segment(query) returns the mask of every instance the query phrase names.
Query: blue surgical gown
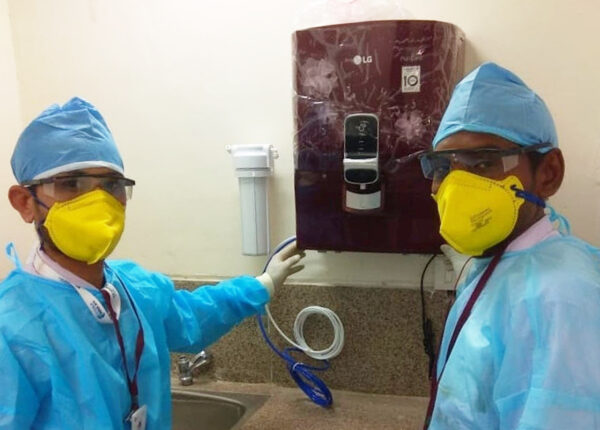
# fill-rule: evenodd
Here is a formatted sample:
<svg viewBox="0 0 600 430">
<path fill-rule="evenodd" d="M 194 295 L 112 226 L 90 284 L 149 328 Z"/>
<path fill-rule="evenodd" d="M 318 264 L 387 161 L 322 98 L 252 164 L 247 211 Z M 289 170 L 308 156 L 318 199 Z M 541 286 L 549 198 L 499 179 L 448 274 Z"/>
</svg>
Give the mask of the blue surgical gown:
<svg viewBox="0 0 600 430">
<path fill-rule="evenodd" d="M 453 429 L 506 429 L 533 430 L 600 429 L 600 257 L 597 249 L 572 236 L 560 236 L 540 242 L 529 249 L 505 253 L 481 294 L 457 339 L 453 350 L 442 373 L 450 338 L 459 317 L 490 259 L 476 259 L 448 316 L 441 346 L 437 370 L 438 377 L 442 374 L 429 430 Z"/>
<path fill-rule="evenodd" d="M 73 287 L 67 284 L 35 276 L 20 269 L 14 269 L 0 285 L 0 429 L 23 430 L 29 429 L 68 430 L 129 429 L 129 424 L 123 424 L 131 403 L 114 326 L 97 322 Z M 133 373 L 138 321 L 123 289 L 125 285 L 134 302 L 143 326 L 145 344 L 138 371 L 139 403 L 148 407 L 147 430 L 171 429 L 170 362 L 169 351 L 196 352 L 212 343 L 243 319 L 260 311 L 270 298 L 267 290 L 255 278 L 241 277 L 192 291 L 175 290 L 172 281 L 163 275 L 147 271 L 130 261 L 110 261 L 105 266 L 106 281 L 112 283 L 120 293 L 122 305 L 119 321 L 124 340 L 129 371 Z M 94 291 L 96 298 L 103 301 L 101 293 Z"/>
</svg>

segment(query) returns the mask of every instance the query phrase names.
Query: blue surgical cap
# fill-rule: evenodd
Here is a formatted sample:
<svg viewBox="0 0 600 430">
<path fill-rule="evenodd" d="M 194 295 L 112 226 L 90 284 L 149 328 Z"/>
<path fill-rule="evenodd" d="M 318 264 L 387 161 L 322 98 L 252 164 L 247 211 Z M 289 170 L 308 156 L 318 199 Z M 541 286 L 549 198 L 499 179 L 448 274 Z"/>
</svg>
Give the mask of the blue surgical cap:
<svg viewBox="0 0 600 430">
<path fill-rule="evenodd" d="M 553 119 L 543 100 L 524 83 L 521 79 L 511 72 L 493 63 L 484 63 L 469 74 L 456 86 L 433 141 L 433 147 L 448 136 L 461 131 L 488 133 L 502 137 L 522 146 L 527 146 L 540 143 L 551 143 L 553 147 L 558 147 L 558 140 Z"/>
<path fill-rule="evenodd" d="M 123 174 L 124 170 L 122 161 L 111 133 L 103 118 L 93 105 L 79 98 L 75 97 L 62 106 L 52 105 L 45 110 L 29 124 L 19 137 L 11 159 L 12 170 L 18 182 L 22 183 L 36 179 L 43 179 L 63 172 L 96 167 L 106 167 Z"/>
</svg>

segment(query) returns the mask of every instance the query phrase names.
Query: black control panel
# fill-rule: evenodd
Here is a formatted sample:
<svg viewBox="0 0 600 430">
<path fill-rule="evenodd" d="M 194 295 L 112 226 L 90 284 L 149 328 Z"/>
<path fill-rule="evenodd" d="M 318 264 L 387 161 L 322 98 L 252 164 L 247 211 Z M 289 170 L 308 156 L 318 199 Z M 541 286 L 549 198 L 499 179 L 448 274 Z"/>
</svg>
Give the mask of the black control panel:
<svg viewBox="0 0 600 430">
<path fill-rule="evenodd" d="M 373 158 L 377 156 L 378 146 L 378 121 L 376 115 L 364 114 L 349 115 L 345 120 L 345 156 L 348 158 Z"/>
<path fill-rule="evenodd" d="M 346 182 L 354 184 L 370 184 L 378 181 L 378 119 L 376 115 L 372 114 L 352 114 L 346 117 L 344 124 L 344 178 Z"/>
</svg>

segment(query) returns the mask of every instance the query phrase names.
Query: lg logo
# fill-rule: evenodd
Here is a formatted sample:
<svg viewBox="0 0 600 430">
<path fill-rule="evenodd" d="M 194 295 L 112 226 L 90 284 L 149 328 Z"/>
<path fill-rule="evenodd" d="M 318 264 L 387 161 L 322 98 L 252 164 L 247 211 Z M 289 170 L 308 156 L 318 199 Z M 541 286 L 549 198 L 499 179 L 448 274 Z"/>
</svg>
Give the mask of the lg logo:
<svg viewBox="0 0 600 430">
<path fill-rule="evenodd" d="M 366 63 L 372 63 L 372 56 L 366 56 L 356 55 L 353 59 L 354 64 L 358 66 L 359 65 Z"/>
</svg>

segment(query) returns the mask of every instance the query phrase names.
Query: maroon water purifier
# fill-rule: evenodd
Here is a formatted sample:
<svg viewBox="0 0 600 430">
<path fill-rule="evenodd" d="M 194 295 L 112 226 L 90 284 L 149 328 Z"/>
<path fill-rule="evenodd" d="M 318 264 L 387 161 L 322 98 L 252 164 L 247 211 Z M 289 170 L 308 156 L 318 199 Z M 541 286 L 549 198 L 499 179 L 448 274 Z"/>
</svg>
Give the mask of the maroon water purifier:
<svg viewBox="0 0 600 430">
<path fill-rule="evenodd" d="M 453 24 L 433 21 L 395 20 L 352 23 L 311 28 L 295 32 L 293 39 L 294 61 L 295 153 L 295 181 L 296 231 L 299 247 L 306 249 L 350 251 L 425 253 L 438 252 L 442 240 L 438 233 L 439 221 L 434 203 L 430 194 L 430 183 L 422 175 L 417 158 L 410 155 L 429 148 L 454 86 L 462 76 L 464 59 L 464 34 Z"/>
</svg>

